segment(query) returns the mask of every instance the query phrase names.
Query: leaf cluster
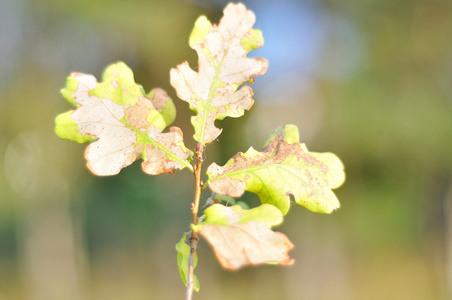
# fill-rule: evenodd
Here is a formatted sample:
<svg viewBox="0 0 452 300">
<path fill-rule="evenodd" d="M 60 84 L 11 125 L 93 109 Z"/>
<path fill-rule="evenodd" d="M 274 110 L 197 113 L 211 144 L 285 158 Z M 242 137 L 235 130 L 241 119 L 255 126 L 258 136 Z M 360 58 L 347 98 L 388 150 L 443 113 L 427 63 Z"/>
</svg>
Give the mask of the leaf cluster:
<svg viewBox="0 0 452 300">
<path fill-rule="evenodd" d="M 244 266 L 271 263 L 290 266 L 293 262 L 288 253 L 294 246 L 285 235 L 270 229 L 282 222 L 290 207 L 291 197 L 297 203 L 314 212 L 329 213 L 339 207 L 339 202 L 332 190 L 340 186 L 345 178 L 342 162 L 333 154 L 309 152 L 305 144 L 300 143 L 297 126 L 286 125 L 273 131 L 260 152 L 251 147 L 245 153 L 239 152 L 222 167 L 213 162 L 207 169 L 208 180 L 203 184 L 199 177 L 203 153 L 207 145 L 215 141 L 222 131 L 213 122 L 229 117 L 237 118 L 243 115 L 254 103 L 252 88 L 242 84 L 254 82 L 254 78 L 267 72 L 268 62 L 263 58 L 247 58 L 247 53 L 264 45 L 262 33 L 252 27 L 255 22 L 255 15 L 242 4 L 228 4 L 224 10 L 224 15 L 217 26 L 203 16 L 197 19 L 188 44 L 197 52 L 199 60 L 196 72 L 186 61 L 170 71 L 171 83 L 180 99 L 186 102 L 195 113 L 191 120 L 195 133 L 193 137 L 198 143 L 197 149 L 193 152 L 185 147 L 181 128 L 169 127 L 176 117 L 176 111 L 172 100 L 164 90 L 158 88 L 146 93 L 142 86 L 135 83 L 132 71 L 121 61 L 106 68 L 100 83 L 91 74 L 71 73 L 61 94 L 75 109 L 57 116 L 55 132 L 59 137 L 80 143 L 90 143 L 86 149 L 85 156 L 89 170 L 96 175 L 103 176 L 115 175 L 123 168 L 142 158 L 142 170 L 151 175 L 170 173 L 186 168 L 195 174 L 199 191 L 192 205 L 193 217 L 189 245 L 185 234 L 176 246 L 181 277 L 186 285 L 193 281 L 195 290 L 199 290 L 199 283 L 196 277 L 190 275 L 197 263 L 196 248 L 193 244 L 200 236 L 210 243 L 222 267 L 235 270 Z M 262 205 L 246 210 L 238 205 L 228 206 L 221 203 L 211 203 L 204 211 L 200 223 L 198 218 L 199 194 L 207 187 L 218 196 L 239 198 L 246 190 L 258 196 Z M 191 164 L 195 152 L 197 163 Z"/>
</svg>

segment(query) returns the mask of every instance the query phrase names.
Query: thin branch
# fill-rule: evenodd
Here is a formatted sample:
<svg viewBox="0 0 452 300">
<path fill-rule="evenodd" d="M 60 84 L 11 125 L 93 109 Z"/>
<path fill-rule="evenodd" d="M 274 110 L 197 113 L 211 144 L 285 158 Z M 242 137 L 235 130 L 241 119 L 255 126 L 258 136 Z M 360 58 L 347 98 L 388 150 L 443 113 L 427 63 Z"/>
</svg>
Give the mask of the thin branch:
<svg viewBox="0 0 452 300">
<path fill-rule="evenodd" d="M 192 219 L 192 225 L 197 225 L 199 220 L 198 216 L 200 199 L 201 193 L 204 185 L 201 181 L 201 169 L 203 161 L 203 156 L 204 148 L 202 143 L 198 143 L 196 150 L 196 156 L 197 162 L 194 167 L 195 183 L 195 192 L 194 201 L 191 205 Z M 191 249 L 188 264 L 189 262 L 188 271 L 188 282 L 186 292 L 186 300 L 190 300 L 192 299 L 194 284 L 194 259 L 199 238 L 196 230 L 192 230 L 190 238 L 190 245 Z"/>
</svg>

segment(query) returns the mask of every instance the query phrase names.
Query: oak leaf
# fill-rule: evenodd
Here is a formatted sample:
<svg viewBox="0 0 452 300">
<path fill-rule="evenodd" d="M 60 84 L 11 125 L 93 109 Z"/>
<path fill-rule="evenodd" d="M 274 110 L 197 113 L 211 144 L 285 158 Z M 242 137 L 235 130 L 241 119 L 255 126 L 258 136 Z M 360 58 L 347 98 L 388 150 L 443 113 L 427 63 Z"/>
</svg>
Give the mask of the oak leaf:
<svg viewBox="0 0 452 300">
<path fill-rule="evenodd" d="M 284 234 L 272 231 L 270 227 L 282 223 L 282 213 L 274 206 L 267 204 L 248 210 L 244 210 L 238 205 L 227 207 L 220 204 L 214 204 L 205 210 L 206 219 L 194 228 L 209 242 L 214 251 L 217 258 L 222 266 L 227 269 L 235 270 L 248 265 L 256 265 L 268 263 L 275 263 L 281 265 L 290 265 L 295 261 L 289 257 L 288 253 L 294 246 Z"/>
<path fill-rule="evenodd" d="M 191 169 L 190 161 L 192 153 L 184 146 L 182 132 L 178 127 L 171 127 L 167 133 L 160 132 L 175 119 L 175 109 L 172 101 L 163 89 L 155 89 L 146 95 L 142 87 L 134 82 L 133 73 L 124 63 L 116 63 L 106 69 L 103 76 L 103 82 L 98 83 L 95 77 L 91 75 L 78 73 L 72 73 L 68 79 L 62 94 L 68 102 L 78 108 L 59 115 L 55 120 L 56 126 L 55 131 L 59 137 L 81 143 L 88 142 L 93 142 L 86 148 L 85 155 L 88 167 L 94 174 L 104 176 L 117 174 L 122 169 L 140 158 L 144 159 L 142 166 L 143 171 L 149 174 L 172 173 L 179 169 L 187 167 Z"/>
<path fill-rule="evenodd" d="M 220 134 L 222 130 L 215 127 L 214 121 L 223 119 L 227 117 L 239 117 L 243 115 L 245 110 L 249 110 L 254 103 L 252 89 L 247 85 L 237 90 L 240 85 L 246 82 L 252 82 L 255 76 L 265 74 L 269 63 L 263 58 L 249 58 L 245 57 L 248 52 L 264 45 L 261 31 L 252 29 L 256 16 L 242 4 L 228 4 L 224 10 L 224 15 L 218 26 L 210 23 L 205 16 L 200 17 L 196 22 L 189 40 L 190 47 L 196 50 L 199 58 L 198 65 L 198 73 L 191 69 L 186 61 L 170 72 L 172 85 L 176 90 L 179 98 L 189 103 L 191 109 L 198 114 L 190 119 L 195 130 L 194 139 L 204 144 L 213 142 Z"/>
<path fill-rule="evenodd" d="M 211 190 L 216 193 L 233 197 L 240 197 L 246 190 L 258 195 L 262 203 L 269 203 L 279 208 L 284 215 L 288 212 L 290 205 L 290 197 L 294 196 L 295 202 L 314 212 L 329 213 L 340 206 L 338 199 L 331 190 L 340 186 L 345 179 L 345 175 L 342 163 L 337 156 L 331 153 L 323 153 L 309 152 L 305 145 L 299 143 L 298 127 L 292 125 L 287 125 L 274 132 L 264 145 L 263 152 L 256 151 L 252 146 L 246 153 L 239 152 L 222 167 L 214 163 L 209 166 L 207 173 L 209 177 L 208 184 Z"/>
</svg>

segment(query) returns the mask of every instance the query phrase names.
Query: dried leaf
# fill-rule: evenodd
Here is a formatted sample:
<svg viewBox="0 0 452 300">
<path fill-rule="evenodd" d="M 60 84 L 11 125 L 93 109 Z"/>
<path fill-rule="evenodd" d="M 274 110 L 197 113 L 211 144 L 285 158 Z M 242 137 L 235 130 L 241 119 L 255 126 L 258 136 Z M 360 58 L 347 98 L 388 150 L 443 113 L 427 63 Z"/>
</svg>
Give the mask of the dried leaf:
<svg viewBox="0 0 452 300">
<path fill-rule="evenodd" d="M 175 116 L 175 109 L 172 101 L 163 90 L 157 88 L 146 96 L 142 87 L 134 82 L 132 71 L 124 63 L 118 63 L 108 67 L 103 76 L 103 82 L 98 83 L 94 76 L 80 73 L 72 73 L 67 81 L 66 88 L 62 90 L 63 97 L 78 109 L 61 114 L 55 119 L 57 135 L 62 138 L 83 143 L 95 141 L 86 148 L 85 155 L 88 167 L 95 175 L 115 175 L 122 169 L 141 157 L 145 160 L 142 165 L 143 171 L 149 174 L 172 173 L 185 167 L 192 168 L 189 162 L 192 154 L 184 145 L 181 129 L 172 126 L 167 134 L 160 132 L 173 121 Z"/>
<path fill-rule="evenodd" d="M 244 266 L 268 263 L 276 263 L 280 265 L 291 265 L 294 261 L 289 257 L 288 253 L 294 246 L 286 236 L 279 232 L 274 232 L 269 228 L 282 222 L 282 213 L 275 207 L 268 204 L 264 204 L 256 208 L 245 210 L 237 205 L 228 207 L 218 204 L 214 204 L 205 210 L 206 220 L 196 227 L 199 233 L 207 240 L 214 250 L 218 260 L 225 269 L 236 270 Z"/>
<path fill-rule="evenodd" d="M 263 152 L 259 152 L 251 147 L 246 153 L 238 153 L 222 167 L 214 163 L 210 165 L 207 171 L 209 178 L 208 184 L 211 190 L 219 194 L 235 197 L 239 197 L 246 191 L 252 192 L 258 195 L 262 203 L 269 203 L 279 208 L 285 215 L 288 211 L 290 206 L 290 194 L 294 197 L 296 202 L 314 212 L 329 213 L 339 207 L 339 201 L 331 190 L 340 186 L 345 179 L 345 175 L 342 164 L 338 157 L 331 153 L 323 153 L 309 152 L 304 144 L 299 143 L 298 127 L 292 125 L 286 125 L 273 133 L 264 146 Z"/>
<path fill-rule="evenodd" d="M 261 31 L 252 29 L 255 19 L 255 15 L 242 4 L 229 4 L 224 10 L 224 15 L 218 26 L 212 24 L 203 16 L 198 19 L 190 37 L 189 44 L 197 52 L 199 59 L 198 72 L 193 71 L 186 61 L 171 71 L 171 83 L 176 90 L 179 98 L 189 103 L 191 109 L 198 113 L 190 119 L 195 130 L 194 139 L 204 144 L 213 142 L 220 134 L 222 130 L 215 127 L 214 121 L 223 119 L 227 117 L 239 117 L 243 115 L 245 110 L 249 110 L 254 102 L 252 98 L 253 93 L 250 87 L 244 86 L 237 91 L 238 86 L 246 82 L 252 82 L 255 76 L 265 74 L 269 62 L 260 58 L 245 58 L 246 54 L 253 49 L 260 48 L 263 44 Z"/>
</svg>

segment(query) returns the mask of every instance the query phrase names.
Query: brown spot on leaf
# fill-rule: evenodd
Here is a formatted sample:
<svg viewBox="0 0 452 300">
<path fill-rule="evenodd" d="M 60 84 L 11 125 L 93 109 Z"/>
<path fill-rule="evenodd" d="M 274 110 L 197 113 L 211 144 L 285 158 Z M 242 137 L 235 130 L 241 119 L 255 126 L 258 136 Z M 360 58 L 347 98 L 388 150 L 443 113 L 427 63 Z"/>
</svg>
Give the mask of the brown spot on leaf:
<svg viewBox="0 0 452 300">
<path fill-rule="evenodd" d="M 111 83 L 114 88 L 118 88 L 120 86 L 118 82 L 116 80 L 112 80 Z"/>
<path fill-rule="evenodd" d="M 245 191 L 246 185 L 244 181 L 236 179 L 234 179 L 230 177 L 226 177 L 222 180 L 212 181 L 209 185 L 209 187 L 214 191 L 222 191 L 222 193 L 221 194 L 233 197 L 238 197 L 242 196 Z"/>
<path fill-rule="evenodd" d="M 146 118 L 150 110 L 154 109 L 154 108 L 150 100 L 144 97 L 139 97 L 137 102 L 135 105 L 126 107 L 125 112 L 126 110 L 126 116 L 129 124 L 134 127 L 143 129 L 149 127 L 149 124 Z"/>
<path fill-rule="evenodd" d="M 166 91 L 160 88 L 155 88 L 153 93 L 153 97 L 151 99 L 153 105 L 155 109 L 157 109 L 160 113 L 165 106 L 166 108 L 166 103 L 170 100 L 171 100 Z"/>
<path fill-rule="evenodd" d="M 176 157 L 182 160 L 186 160 L 191 156 L 191 152 L 183 146 L 183 136 L 180 128 L 174 126 L 170 128 L 169 133 L 160 133 L 152 131 L 148 132 L 150 138 L 154 140 L 174 155 L 173 158 L 158 147 L 152 144 L 146 144 L 146 159 L 142 164 L 142 168 L 144 172 L 151 175 L 155 175 L 163 173 L 173 173 L 177 170 L 183 167 L 183 164 L 174 157 Z"/>
</svg>

